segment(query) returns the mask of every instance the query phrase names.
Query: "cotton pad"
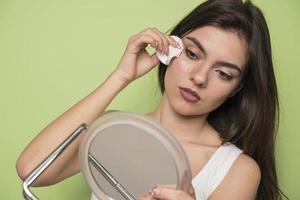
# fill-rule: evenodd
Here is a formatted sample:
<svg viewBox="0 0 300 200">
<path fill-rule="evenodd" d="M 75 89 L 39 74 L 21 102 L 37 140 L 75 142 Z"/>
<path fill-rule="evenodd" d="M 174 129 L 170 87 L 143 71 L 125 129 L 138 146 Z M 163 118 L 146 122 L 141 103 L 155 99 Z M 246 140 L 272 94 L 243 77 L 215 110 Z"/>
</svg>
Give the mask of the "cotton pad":
<svg viewBox="0 0 300 200">
<path fill-rule="evenodd" d="M 170 54 L 166 55 L 159 51 L 156 52 L 156 54 L 158 58 L 163 64 L 168 65 L 174 56 L 175 57 L 179 57 L 179 56 L 183 50 L 183 45 L 182 40 L 178 37 L 173 35 L 169 36 L 171 37 L 179 44 L 180 48 L 176 48 L 170 45 L 169 46 L 169 53 Z"/>
</svg>

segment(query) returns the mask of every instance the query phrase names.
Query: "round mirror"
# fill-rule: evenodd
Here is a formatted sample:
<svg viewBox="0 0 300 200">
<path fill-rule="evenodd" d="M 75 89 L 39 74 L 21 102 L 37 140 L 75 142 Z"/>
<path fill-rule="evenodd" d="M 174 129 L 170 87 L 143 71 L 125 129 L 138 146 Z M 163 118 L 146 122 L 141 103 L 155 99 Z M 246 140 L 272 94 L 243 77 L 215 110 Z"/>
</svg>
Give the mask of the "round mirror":
<svg viewBox="0 0 300 200">
<path fill-rule="evenodd" d="M 80 147 L 79 155 L 82 172 L 92 191 L 99 199 L 133 199 L 137 198 L 158 184 L 172 184 L 177 186 L 177 188 L 187 192 L 191 186 L 191 173 L 188 161 L 183 149 L 177 140 L 170 132 L 154 119 L 148 116 L 130 112 L 116 111 L 112 111 L 102 115 L 102 116 L 92 123 L 82 141 Z"/>
</svg>

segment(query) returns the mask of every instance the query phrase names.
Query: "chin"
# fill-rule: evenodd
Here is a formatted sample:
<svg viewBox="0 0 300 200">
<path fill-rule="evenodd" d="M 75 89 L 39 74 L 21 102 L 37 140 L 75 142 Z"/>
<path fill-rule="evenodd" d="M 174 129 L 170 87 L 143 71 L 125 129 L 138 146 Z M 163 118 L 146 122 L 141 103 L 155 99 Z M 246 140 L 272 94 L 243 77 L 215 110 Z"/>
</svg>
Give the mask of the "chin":
<svg viewBox="0 0 300 200">
<path fill-rule="evenodd" d="M 204 112 L 198 108 L 199 109 L 195 109 L 195 106 L 190 106 L 183 103 L 176 103 L 172 104 L 172 102 L 170 105 L 174 112 L 179 115 L 181 116 L 188 117 L 198 117 L 202 115 L 206 115 L 208 113 Z"/>
<path fill-rule="evenodd" d="M 204 115 L 208 114 L 206 113 L 207 109 L 202 108 L 202 107 L 201 103 L 197 105 L 195 104 L 190 104 L 186 102 L 178 95 L 168 94 L 164 93 L 165 100 L 168 102 L 169 106 L 174 112 L 175 113 L 181 116 L 188 117 L 194 117 Z M 168 97 L 173 96 L 170 98 Z"/>
</svg>

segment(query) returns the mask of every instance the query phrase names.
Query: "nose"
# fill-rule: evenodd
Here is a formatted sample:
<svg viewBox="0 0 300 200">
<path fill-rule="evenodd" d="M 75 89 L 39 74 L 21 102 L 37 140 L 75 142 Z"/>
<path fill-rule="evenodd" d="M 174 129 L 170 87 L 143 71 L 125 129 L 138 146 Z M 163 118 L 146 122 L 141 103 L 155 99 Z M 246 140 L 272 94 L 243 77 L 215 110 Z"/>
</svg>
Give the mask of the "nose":
<svg viewBox="0 0 300 200">
<path fill-rule="evenodd" d="M 194 68 L 191 72 L 190 76 L 190 80 L 194 82 L 197 86 L 202 87 L 206 87 L 208 82 L 208 76 L 209 70 L 204 67 L 206 66 L 202 66 L 196 65 L 198 66 L 194 66 Z"/>
</svg>

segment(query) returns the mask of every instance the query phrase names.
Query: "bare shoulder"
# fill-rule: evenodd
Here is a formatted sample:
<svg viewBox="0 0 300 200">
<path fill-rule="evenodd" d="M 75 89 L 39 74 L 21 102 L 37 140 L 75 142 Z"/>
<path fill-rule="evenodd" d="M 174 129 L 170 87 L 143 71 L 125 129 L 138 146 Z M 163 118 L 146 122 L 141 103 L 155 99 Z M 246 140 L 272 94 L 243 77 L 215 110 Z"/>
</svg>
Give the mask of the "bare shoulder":
<svg viewBox="0 0 300 200">
<path fill-rule="evenodd" d="M 222 181 L 214 191 L 210 197 L 209 200 L 220 199 L 233 199 L 231 200 L 240 199 L 244 199 L 246 200 L 255 199 L 257 191 L 260 181 L 261 177 L 261 173 L 260 168 L 256 161 L 248 155 L 244 154 L 240 154 L 238 158 L 237 158 L 228 172 Z"/>
<path fill-rule="evenodd" d="M 258 179 L 260 180 L 261 173 L 260 168 L 256 161 L 252 158 L 249 156 L 245 154 L 241 154 L 236 160 L 232 167 L 232 173 L 241 176 L 250 176 L 248 177 L 256 180 Z M 248 173 L 245 173 L 246 172 Z"/>
</svg>

